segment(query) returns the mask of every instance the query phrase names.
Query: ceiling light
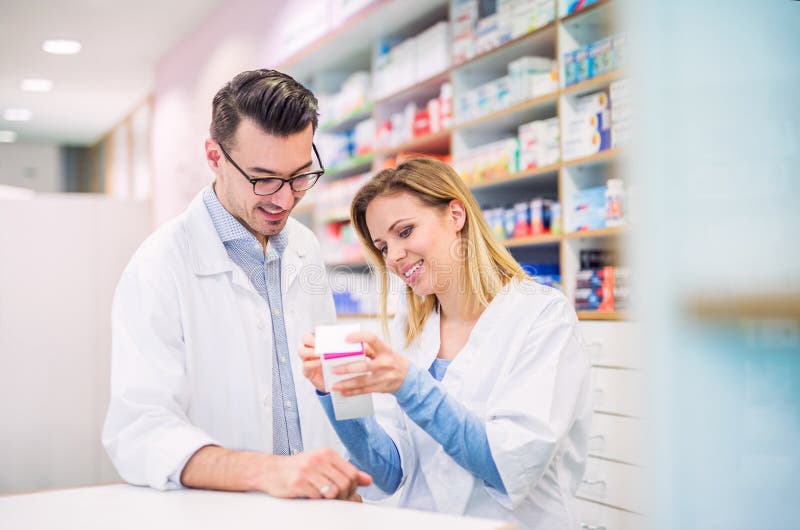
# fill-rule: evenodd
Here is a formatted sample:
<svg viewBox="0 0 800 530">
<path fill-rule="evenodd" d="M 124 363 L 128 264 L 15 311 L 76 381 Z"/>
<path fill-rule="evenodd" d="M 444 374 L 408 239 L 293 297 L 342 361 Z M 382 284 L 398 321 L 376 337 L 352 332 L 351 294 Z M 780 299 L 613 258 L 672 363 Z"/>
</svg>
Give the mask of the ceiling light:
<svg viewBox="0 0 800 530">
<path fill-rule="evenodd" d="M 27 121 L 31 120 L 32 116 L 32 112 L 28 109 L 22 108 L 8 108 L 3 113 L 3 118 L 8 121 Z"/>
<path fill-rule="evenodd" d="M 15 142 L 17 138 L 17 134 L 15 131 L 5 130 L 0 130 L 0 143 L 11 143 Z"/>
<path fill-rule="evenodd" d="M 22 80 L 21 87 L 22 91 L 41 93 L 49 92 L 53 87 L 53 81 L 48 79 L 36 78 L 30 78 Z"/>
<path fill-rule="evenodd" d="M 81 51 L 81 45 L 78 41 L 66 39 L 51 39 L 43 41 L 42 48 L 43 50 L 48 53 L 60 55 L 67 55 L 76 54 Z"/>
</svg>

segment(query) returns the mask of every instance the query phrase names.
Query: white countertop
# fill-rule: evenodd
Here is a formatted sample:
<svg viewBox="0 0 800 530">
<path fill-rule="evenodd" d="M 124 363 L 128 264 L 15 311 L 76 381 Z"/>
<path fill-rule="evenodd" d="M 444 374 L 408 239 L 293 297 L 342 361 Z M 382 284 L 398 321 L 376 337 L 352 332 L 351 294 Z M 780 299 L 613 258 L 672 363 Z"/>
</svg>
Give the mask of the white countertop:
<svg viewBox="0 0 800 530">
<path fill-rule="evenodd" d="M 171 530 L 290 529 L 351 530 L 357 528 L 388 530 L 417 530 L 430 529 L 489 530 L 508 529 L 514 526 L 505 522 L 461 517 L 387 507 L 380 505 L 330 501 L 277 499 L 260 493 L 234 493 L 194 490 L 158 491 L 148 488 L 125 485 L 111 485 L 52 491 L 0 497 L 0 527 L 4 530 L 53 530 L 58 529 L 97 530 L 148 530 L 167 529 Z"/>
</svg>

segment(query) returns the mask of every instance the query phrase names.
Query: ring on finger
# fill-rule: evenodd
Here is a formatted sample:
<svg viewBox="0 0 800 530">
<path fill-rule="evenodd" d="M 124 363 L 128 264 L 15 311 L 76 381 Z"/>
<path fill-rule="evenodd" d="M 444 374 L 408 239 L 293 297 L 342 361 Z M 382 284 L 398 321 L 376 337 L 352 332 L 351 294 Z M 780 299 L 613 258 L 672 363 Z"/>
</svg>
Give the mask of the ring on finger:
<svg viewBox="0 0 800 530">
<path fill-rule="evenodd" d="M 332 486 L 332 484 L 333 483 L 329 482 L 324 485 L 320 487 L 318 489 L 321 495 L 324 495 L 329 492 Z"/>
</svg>

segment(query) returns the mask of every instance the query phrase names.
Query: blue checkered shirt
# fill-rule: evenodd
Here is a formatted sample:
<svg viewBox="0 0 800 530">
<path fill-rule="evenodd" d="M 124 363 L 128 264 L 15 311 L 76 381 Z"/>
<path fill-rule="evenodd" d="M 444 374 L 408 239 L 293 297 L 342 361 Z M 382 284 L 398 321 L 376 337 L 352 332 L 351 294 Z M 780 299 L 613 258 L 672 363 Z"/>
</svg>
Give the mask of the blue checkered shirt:
<svg viewBox="0 0 800 530">
<path fill-rule="evenodd" d="M 269 237 L 265 254 L 262 244 L 222 206 L 213 190 L 209 188 L 205 192 L 203 198 L 216 230 L 222 241 L 229 256 L 247 275 L 256 291 L 264 298 L 271 317 L 273 334 L 272 363 L 273 453 L 277 455 L 296 454 L 303 451 L 303 447 L 296 395 L 291 368 L 291 362 L 282 305 L 280 268 L 282 255 L 287 245 L 286 230 Z"/>
</svg>

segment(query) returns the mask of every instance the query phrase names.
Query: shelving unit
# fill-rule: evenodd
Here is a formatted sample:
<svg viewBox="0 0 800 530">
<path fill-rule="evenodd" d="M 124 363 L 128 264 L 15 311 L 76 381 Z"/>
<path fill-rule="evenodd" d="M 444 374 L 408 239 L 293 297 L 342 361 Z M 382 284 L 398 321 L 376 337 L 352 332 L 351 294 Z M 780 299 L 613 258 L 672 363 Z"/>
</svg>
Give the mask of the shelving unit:
<svg viewBox="0 0 800 530">
<path fill-rule="evenodd" d="M 521 101 L 487 114 L 458 122 L 455 114 L 451 127 L 360 156 L 328 171 L 322 183 L 366 172 L 375 172 L 383 167 L 385 159 L 400 153 L 455 154 L 512 133 L 520 124 L 565 114 L 572 98 L 608 88 L 611 83 L 624 77 L 621 71 L 611 71 L 564 88 L 562 54 L 611 31 L 613 0 L 602 0 L 576 13 L 561 17 L 541 27 L 457 64 L 452 64 L 440 72 L 374 100 L 370 106 L 336 123 L 323 124 L 322 131 L 335 132 L 351 128 L 360 120 L 372 117 L 377 123 L 411 102 L 421 105 L 437 94 L 442 83 L 451 83 L 455 94 L 502 75 L 510 61 L 525 55 L 549 56 L 558 60 L 561 80 L 558 91 Z M 625 149 L 615 148 L 571 160 L 564 160 L 545 166 L 468 183 L 478 200 L 496 204 L 514 201 L 525 194 L 536 193 L 559 200 L 564 214 L 563 233 L 540 235 L 502 241 L 516 255 L 559 264 L 563 287 L 568 296 L 573 296 L 574 287 L 570 286 L 578 269 L 578 254 L 583 248 L 617 247 L 630 229 L 624 226 L 576 232 L 568 225 L 571 194 L 579 189 L 601 184 L 616 173 L 616 166 Z M 281 67 L 313 86 L 315 78 L 325 78 L 325 72 L 349 72 L 364 68 L 367 57 L 371 69 L 376 58 L 370 50 L 382 37 L 407 38 L 448 15 L 448 0 L 395 2 L 385 0 L 374 2 L 360 11 L 336 31 L 297 53 Z M 580 311 L 581 320 L 624 320 L 630 315 L 620 311 L 600 313 Z M 566 0 L 556 0 L 557 15 L 566 11 Z M 329 53 L 334 46 L 348 48 Z M 354 39 L 359 31 L 368 38 Z M 353 263 L 331 264 L 341 266 Z"/>
</svg>

